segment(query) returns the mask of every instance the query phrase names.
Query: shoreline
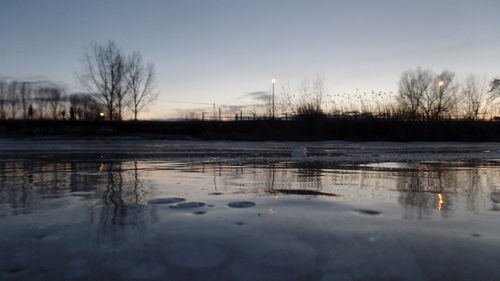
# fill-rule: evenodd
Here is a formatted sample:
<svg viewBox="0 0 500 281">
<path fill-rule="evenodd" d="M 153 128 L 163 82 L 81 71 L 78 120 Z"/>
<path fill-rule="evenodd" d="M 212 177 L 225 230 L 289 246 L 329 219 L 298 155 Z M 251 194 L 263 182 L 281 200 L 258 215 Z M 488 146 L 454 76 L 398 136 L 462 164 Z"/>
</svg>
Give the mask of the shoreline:
<svg viewBox="0 0 500 281">
<path fill-rule="evenodd" d="M 500 142 L 500 122 L 494 121 L 451 120 L 433 121 L 409 121 L 386 119 L 321 119 L 317 120 L 250 120 L 228 121 L 98 121 L 40 120 L 0 120 L 0 138 L 27 138 L 40 137 L 44 138 L 53 137 L 75 139 L 90 139 L 98 137 L 119 137 L 149 139 L 178 140 L 224 140 L 247 141 L 330 141 L 334 140 L 345 141 L 392 141 L 401 142 L 424 141 L 496 142 Z"/>
</svg>

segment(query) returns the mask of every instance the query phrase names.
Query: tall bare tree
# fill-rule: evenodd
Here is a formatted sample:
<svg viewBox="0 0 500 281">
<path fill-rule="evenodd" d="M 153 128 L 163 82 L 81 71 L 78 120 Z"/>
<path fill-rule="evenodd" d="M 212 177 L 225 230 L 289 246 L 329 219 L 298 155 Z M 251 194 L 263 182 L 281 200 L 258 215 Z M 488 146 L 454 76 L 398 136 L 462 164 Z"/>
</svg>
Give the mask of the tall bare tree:
<svg viewBox="0 0 500 281">
<path fill-rule="evenodd" d="M 492 103 L 500 98 L 500 79 L 495 79 L 490 83 L 491 87 L 490 91 L 489 91 Z M 497 103 L 493 106 L 498 110 L 498 103 Z M 498 113 L 498 111 L 494 113 Z"/>
<path fill-rule="evenodd" d="M 466 77 L 460 92 L 462 98 L 463 112 L 465 118 L 470 119 L 477 119 L 486 115 L 488 110 L 488 99 L 489 97 L 487 88 L 487 84 L 485 79 L 481 79 L 475 75 L 470 75 Z"/>
<path fill-rule="evenodd" d="M 399 83 L 399 92 L 398 101 L 402 111 L 406 113 L 410 119 L 415 119 L 419 117 L 421 109 L 423 105 L 424 99 L 429 94 L 433 80 L 433 73 L 429 70 L 424 70 L 418 67 L 414 70 L 406 70 L 401 76 Z"/>
<path fill-rule="evenodd" d="M 37 107 L 38 117 L 39 119 L 43 119 L 47 117 L 49 100 L 50 100 L 50 93 L 51 89 L 52 88 L 48 87 L 43 86 L 45 87 L 38 87 L 35 92 L 34 99 L 34 103 L 35 103 Z"/>
<path fill-rule="evenodd" d="M 292 91 L 289 80 L 286 80 L 281 82 L 281 89 L 278 96 L 277 101 L 277 110 L 281 115 L 285 114 L 292 115 L 295 113 L 295 97 L 293 92 Z"/>
<path fill-rule="evenodd" d="M 107 119 L 112 120 L 116 118 L 121 119 L 123 100 L 125 96 L 124 82 L 125 68 L 125 60 L 120 50 L 114 41 L 109 41 L 104 45 L 100 45 L 96 43 L 91 44 L 91 47 L 87 51 L 83 59 L 82 71 L 77 75 L 81 84 L 98 100 L 104 104 L 107 110 Z"/>
<path fill-rule="evenodd" d="M 58 119 L 59 112 L 62 108 L 62 90 L 56 87 L 52 87 L 50 88 L 46 88 L 48 101 L 48 106 L 53 119 Z"/>
<path fill-rule="evenodd" d="M 15 119 L 17 115 L 18 95 L 17 97 L 18 91 L 18 83 L 17 81 L 13 81 L 9 83 L 7 94 L 7 100 L 10 107 L 11 119 Z"/>
<path fill-rule="evenodd" d="M 31 100 L 31 86 L 29 82 L 23 81 L 24 82 L 19 82 L 19 86 L 18 90 L 19 96 L 19 100 L 22 110 L 22 118 L 27 120 L 28 116 L 28 110 Z"/>
<path fill-rule="evenodd" d="M 5 103 L 6 105 L 7 95 L 8 83 L 4 81 L 0 80 L 0 119 L 4 119 L 6 118 Z"/>
<path fill-rule="evenodd" d="M 429 109 L 430 115 L 426 115 L 427 119 L 441 119 L 449 115 L 452 110 L 456 105 L 458 101 L 457 93 L 459 89 L 454 81 L 455 74 L 453 72 L 444 70 L 441 74 L 434 76 L 433 82 L 430 93 L 431 94 L 425 98 L 429 102 L 425 103 L 430 105 Z"/>
<path fill-rule="evenodd" d="M 128 95 L 127 106 L 132 112 L 136 121 L 139 113 L 156 100 L 158 96 L 158 92 L 155 91 L 155 71 L 154 66 L 151 62 L 144 66 L 140 53 L 134 52 L 127 60 L 127 70 L 124 76 L 126 84 L 126 88 Z"/>
</svg>

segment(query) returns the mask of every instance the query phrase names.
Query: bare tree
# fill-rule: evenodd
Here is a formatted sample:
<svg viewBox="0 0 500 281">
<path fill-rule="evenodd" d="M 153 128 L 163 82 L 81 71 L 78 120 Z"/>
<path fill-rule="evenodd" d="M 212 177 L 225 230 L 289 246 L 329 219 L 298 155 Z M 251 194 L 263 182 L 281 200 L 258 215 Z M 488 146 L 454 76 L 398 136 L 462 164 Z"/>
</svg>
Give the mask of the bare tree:
<svg viewBox="0 0 500 281">
<path fill-rule="evenodd" d="M 18 82 L 16 81 L 12 81 L 11 83 L 10 81 L 8 88 L 7 97 L 8 103 L 10 107 L 11 118 L 15 120 L 17 113 L 18 95 L 17 97 L 18 87 Z"/>
<path fill-rule="evenodd" d="M 490 92 L 493 98 L 495 98 L 500 97 L 500 79 L 494 79 L 491 83 L 491 88 Z"/>
<path fill-rule="evenodd" d="M 22 118 L 27 120 L 28 116 L 28 110 L 31 100 L 31 87 L 29 82 L 24 81 L 19 83 L 18 91 L 19 93 L 19 101 L 21 105 L 22 111 Z"/>
<path fill-rule="evenodd" d="M 427 104 L 431 105 L 430 110 L 430 115 L 425 116 L 429 119 L 441 119 L 448 115 L 451 111 L 456 105 L 458 101 L 457 92 L 458 88 L 454 81 L 455 73 L 448 71 L 444 71 L 439 75 L 435 76 L 434 81 L 432 85 L 432 89 L 431 94 L 427 97 L 428 101 Z"/>
<path fill-rule="evenodd" d="M 428 95 L 430 90 L 433 79 L 433 73 L 429 70 L 422 70 L 419 66 L 414 70 L 408 70 L 404 72 L 401 76 L 399 83 L 399 91 L 398 102 L 402 109 L 408 116 L 411 119 L 415 119 L 419 117 L 419 112 L 422 107 L 425 96 Z"/>
<path fill-rule="evenodd" d="M 36 91 L 35 90 L 34 103 L 36 104 L 38 113 L 38 117 L 39 119 L 43 119 L 47 117 L 48 107 L 49 102 L 50 98 L 50 92 L 51 88 L 49 87 L 38 87 Z"/>
<path fill-rule="evenodd" d="M 62 104 L 62 90 L 56 87 L 52 87 L 50 88 L 46 88 L 46 91 L 48 99 L 48 106 L 53 119 L 58 119 L 59 111 L 61 110 Z"/>
<path fill-rule="evenodd" d="M 463 106 L 464 117 L 468 119 L 477 119 L 486 115 L 488 108 L 488 94 L 486 80 L 484 79 L 480 79 L 474 75 L 467 76 L 461 89 L 461 94 Z"/>
<path fill-rule="evenodd" d="M 0 80 L 0 119 L 5 119 L 6 117 L 5 105 L 7 98 L 8 87 L 8 83 Z"/>
<path fill-rule="evenodd" d="M 277 102 L 277 110 L 282 114 L 295 114 L 295 97 L 292 91 L 290 86 L 290 82 L 287 80 L 281 83 L 281 90 L 278 97 Z"/>
<path fill-rule="evenodd" d="M 310 115 L 311 114 L 322 114 L 323 112 L 322 104 L 325 92 L 324 82 L 324 78 L 318 75 L 312 82 L 308 79 L 304 78 L 298 88 L 300 94 L 299 103 L 297 106 L 297 113 Z"/>
<path fill-rule="evenodd" d="M 78 76 L 80 83 L 98 100 L 104 104 L 107 110 L 107 119 L 112 120 L 116 117 L 120 120 L 122 112 L 123 100 L 125 96 L 125 90 L 123 86 L 125 71 L 125 60 L 118 46 L 113 41 L 109 41 L 104 45 L 99 45 L 94 42 L 84 56 L 82 69 Z"/>
<path fill-rule="evenodd" d="M 322 110 L 322 105 L 325 93 L 324 77 L 320 76 L 317 76 L 313 83 L 313 90 L 311 98 L 312 98 L 312 102 L 316 110 L 316 111 L 321 112 Z"/>
<path fill-rule="evenodd" d="M 126 85 L 127 92 L 129 96 L 127 100 L 127 106 L 132 112 L 136 121 L 139 113 L 156 100 L 158 96 L 158 92 L 155 92 L 155 73 L 154 66 L 151 62 L 144 66 L 140 53 L 135 52 L 130 56 L 128 57 L 127 64 L 127 70 L 124 77 Z"/>
</svg>

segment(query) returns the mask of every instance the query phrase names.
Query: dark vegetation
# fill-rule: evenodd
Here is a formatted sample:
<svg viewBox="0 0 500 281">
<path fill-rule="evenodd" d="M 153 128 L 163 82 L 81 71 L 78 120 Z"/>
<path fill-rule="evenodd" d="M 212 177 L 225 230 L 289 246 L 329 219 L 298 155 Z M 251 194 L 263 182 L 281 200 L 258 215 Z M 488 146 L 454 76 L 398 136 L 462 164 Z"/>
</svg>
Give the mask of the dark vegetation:
<svg viewBox="0 0 500 281">
<path fill-rule="evenodd" d="M 490 121 L 468 120 L 407 121 L 396 119 L 356 118 L 335 119 L 323 117 L 319 119 L 312 118 L 289 120 L 253 120 L 231 121 L 83 121 L 53 120 L 8 120 L 0 121 L 0 137 L 51 137 L 74 138 L 107 137 L 115 136 L 167 139 L 240 140 L 248 140 L 252 141 L 263 140 L 293 141 L 333 140 L 372 141 L 500 141 L 500 122 Z"/>
</svg>

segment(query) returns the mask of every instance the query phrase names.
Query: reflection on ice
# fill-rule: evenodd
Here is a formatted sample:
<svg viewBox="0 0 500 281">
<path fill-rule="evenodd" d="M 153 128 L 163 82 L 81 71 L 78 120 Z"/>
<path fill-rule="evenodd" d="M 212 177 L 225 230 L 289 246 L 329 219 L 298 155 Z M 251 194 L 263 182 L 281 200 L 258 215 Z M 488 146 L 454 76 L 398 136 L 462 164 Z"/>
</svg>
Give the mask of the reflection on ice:
<svg viewBox="0 0 500 281">
<path fill-rule="evenodd" d="M 255 203 L 246 201 L 240 201 L 238 202 L 232 202 L 227 205 L 231 208 L 247 208 L 255 206 Z"/>
<path fill-rule="evenodd" d="M 428 163 L 369 165 L 341 165 L 316 161 L 277 161 L 269 163 L 238 164 L 221 161 L 66 161 L 60 160 L 41 162 L 16 161 L 0 163 L 0 280 L 86 280 L 109 279 L 136 280 L 451 280 L 459 279 L 494 280 L 499 278 L 500 246 L 498 220 L 493 210 L 500 210 L 500 171 L 497 166 L 478 163 Z M 453 274 L 445 268 L 454 267 Z"/>
<path fill-rule="evenodd" d="M 153 205 L 160 204 L 172 204 L 181 202 L 186 201 L 184 198 L 180 198 L 174 197 L 172 198 L 161 198 L 149 200 L 147 203 L 150 204 L 155 204 Z"/>
</svg>

